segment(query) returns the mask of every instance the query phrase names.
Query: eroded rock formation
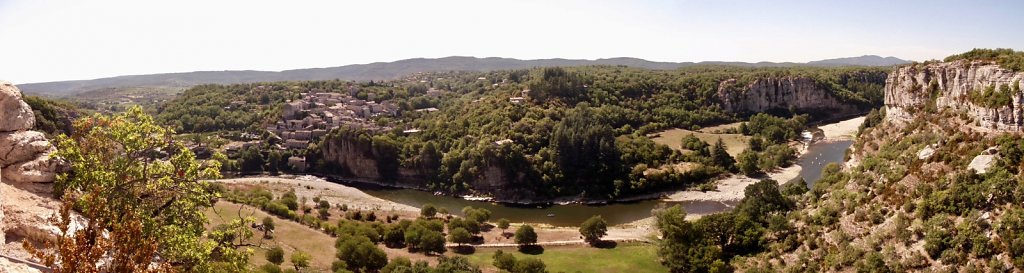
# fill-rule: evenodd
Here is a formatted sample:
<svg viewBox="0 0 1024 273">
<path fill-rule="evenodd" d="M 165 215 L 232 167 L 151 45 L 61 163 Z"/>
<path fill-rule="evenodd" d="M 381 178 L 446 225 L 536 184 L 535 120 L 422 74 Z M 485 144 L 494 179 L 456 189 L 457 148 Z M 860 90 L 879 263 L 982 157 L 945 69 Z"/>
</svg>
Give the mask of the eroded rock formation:
<svg viewBox="0 0 1024 273">
<path fill-rule="evenodd" d="M 895 120 L 910 120 L 916 111 L 925 111 L 932 106 L 934 110 L 945 109 L 964 112 L 980 126 L 999 130 L 1014 131 L 1024 130 L 1024 107 L 1019 82 L 1024 80 L 1024 72 L 1016 72 L 1002 68 L 992 62 L 961 60 L 959 61 L 901 66 L 888 77 L 885 92 L 885 104 L 888 118 Z M 1012 91 L 1008 94 L 1008 103 L 995 105 L 975 102 L 982 102 L 979 98 L 986 88 L 997 89 L 1004 87 Z"/>
<path fill-rule="evenodd" d="M 0 81 L 0 183 L 0 238 L 4 244 L 0 246 L 0 254 L 20 258 L 27 258 L 27 254 L 22 249 L 21 244 L 23 240 L 39 241 L 51 239 L 57 232 L 56 228 L 50 224 L 49 218 L 56 212 L 60 204 L 51 194 L 54 177 L 59 165 L 59 160 L 50 156 L 55 150 L 43 133 L 32 131 L 35 121 L 32 109 L 23 101 L 21 92 L 11 83 Z M 0 272 L 22 272 L 25 267 L 21 264 L 0 257 Z"/>
</svg>

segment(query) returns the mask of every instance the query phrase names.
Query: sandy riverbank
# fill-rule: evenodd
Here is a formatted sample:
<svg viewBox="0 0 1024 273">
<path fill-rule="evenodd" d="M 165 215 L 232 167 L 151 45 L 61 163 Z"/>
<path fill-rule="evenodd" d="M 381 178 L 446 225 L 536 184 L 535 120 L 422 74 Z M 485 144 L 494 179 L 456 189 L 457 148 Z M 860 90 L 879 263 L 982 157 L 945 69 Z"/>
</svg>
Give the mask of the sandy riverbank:
<svg viewBox="0 0 1024 273">
<path fill-rule="evenodd" d="M 763 179 L 768 178 L 784 183 L 797 177 L 802 167 L 794 165 L 771 173 L 763 177 L 754 178 L 743 175 L 733 175 L 727 178 L 717 181 L 717 190 L 704 192 L 692 190 L 681 191 L 670 194 L 661 200 L 671 202 L 698 201 L 710 201 L 729 202 L 740 201 L 744 196 L 744 190 L 747 186 L 755 183 Z"/>
<path fill-rule="evenodd" d="M 855 118 L 849 119 L 838 122 L 820 126 L 818 128 L 822 130 L 825 136 L 825 141 L 849 140 L 854 138 L 860 125 L 863 123 L 866 117 L 862 116 Z"/>
</svg>

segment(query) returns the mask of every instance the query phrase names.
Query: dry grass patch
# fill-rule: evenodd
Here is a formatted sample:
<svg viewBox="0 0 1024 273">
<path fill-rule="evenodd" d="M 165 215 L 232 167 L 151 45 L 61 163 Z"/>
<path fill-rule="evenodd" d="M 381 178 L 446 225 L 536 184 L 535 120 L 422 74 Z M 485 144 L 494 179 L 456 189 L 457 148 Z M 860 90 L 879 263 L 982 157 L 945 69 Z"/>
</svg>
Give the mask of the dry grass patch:
<svg viewBox="0 0 1024 273">
<path fill-rule="evenodd" d="M 224 201 L 219 201 L 205 212 L 209 220 L 208 228 L 238 219 L 240 214 L 243 217 L 253 216 L 257 222 L 268 216 L 273 217 L 276 228 L 272 239 L 262 239 L 262 232 L 254 229 L 255 236 L 249 241 L 255 253 L 250 259 L 250 265 L 255 267 L 268 263 L 265 257 L 266 251 L 276 245 L 281 246 L 285 252 L 284 256 L 286 261 L 282 264 L 282 268 L 291 268 L 292 266 L 289 260 L 290 255 L 298 250 L 308 253 L 311 257 L 310 269 L 314 272 L 328 272 L 331 264 L 335 259 L 336 250 L 334 246 L 335 238 L 321 232 L 292 221 L 275 217 L 253 207 Z"/>
<path fill-rule="evenodd" d="M 648 135 L 654 142 L 669 146 L 670 148 L 682 151 L 680 146 L 681 140 L 684 136 L 691 134 L 704 141 L 712 145 L 720 138 L 726 146 L 728 153 L 735 157 L 748 147 L 749 136 L 745 136 L 741 134 L 722 134 L 708 133 L 676 128 Z"/>
</svg>

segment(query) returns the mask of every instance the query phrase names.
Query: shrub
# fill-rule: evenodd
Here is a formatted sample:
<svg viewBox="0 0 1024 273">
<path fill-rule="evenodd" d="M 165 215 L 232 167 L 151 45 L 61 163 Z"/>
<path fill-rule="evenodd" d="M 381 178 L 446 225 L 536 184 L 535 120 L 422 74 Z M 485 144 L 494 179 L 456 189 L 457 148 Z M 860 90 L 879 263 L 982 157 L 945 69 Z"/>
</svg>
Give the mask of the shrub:
<svg viewBox="0 0 1024 273">
<path fill-rule="evenodd" d="M 284 253 L 283 249 L 279 246 L 276 246 L 272 248 L 266 253 L 266 259 L 270 262 L 276 265 L 280 265 L 284 260 Z"/>
</svg>

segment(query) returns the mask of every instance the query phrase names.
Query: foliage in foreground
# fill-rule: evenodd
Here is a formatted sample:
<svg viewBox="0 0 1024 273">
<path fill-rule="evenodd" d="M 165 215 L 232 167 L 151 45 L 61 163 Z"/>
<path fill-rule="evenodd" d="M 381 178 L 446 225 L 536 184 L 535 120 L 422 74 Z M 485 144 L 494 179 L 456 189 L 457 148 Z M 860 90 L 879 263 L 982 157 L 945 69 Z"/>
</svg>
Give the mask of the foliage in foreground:
<svg viewBox="0 0 1024 273">
<path fill-rule="evenodd" d="M 53 252 L 35 252 L 59 271 L 73 265 L 84 271 L 106 267 L 110 270 L 145 268 L 154 256 L 161 257 L 156 265 L 168 265 L 173 271 L 194 272 L 243 272 L 251 251 L 239 249 L 233 240 L 251 233 L 243 220 L 229 228 L 206 234 L 203 224 L 207 222 L 202 209 L 211 206 L 216 197 L 204 180 L 219 177 L 219 164 L 215 162 L 204 163 L 197 161 L 190 150 L 171 139 L 173 131 L 159 126 L 137 106 L 113 116 L 97 115 L 75 121 L 72 136 L 58 136 L 56 155 L 71 164 L 69 170 L 58 175 L 55 187 L 57 193 L 64 196 L 64 215 L 72 206 L 89 219 L 85 232 L 74 234 L 66 232 L 58 241 L 59 247 Z M 108 255 L 121 263 L 99 264 L 90 261 Z M 56 219 L 58 226 L 67 226 L 66 215 Z M 106 239 L 102 231 L 108 231 L 113 235 Z M 79 249 L 83 255 L 78 255 L 68 249 Z"/>
<path fill-rule="evenodd" d="M 726 272 L 731 269 L 730 261 L 733 257 L 754 254 L 764 250 L 768 243 L 768 239 L 785 239 L 793 229 L 778 219 L 794 208 L 793 200 L 781 194 L 778 183 L 771 180 L 763 180 L 745 188 L 745 197 L 737 207 L 732 211 L 705 216 L 695 222 L 687 221 L 685 212 L 677 205 L 660 212 L 656 215 L 658 227 L 662 234 L 662 239 L 659 246 L 659 255 L 663 264 L 673 272 Z"/>
</svg>

